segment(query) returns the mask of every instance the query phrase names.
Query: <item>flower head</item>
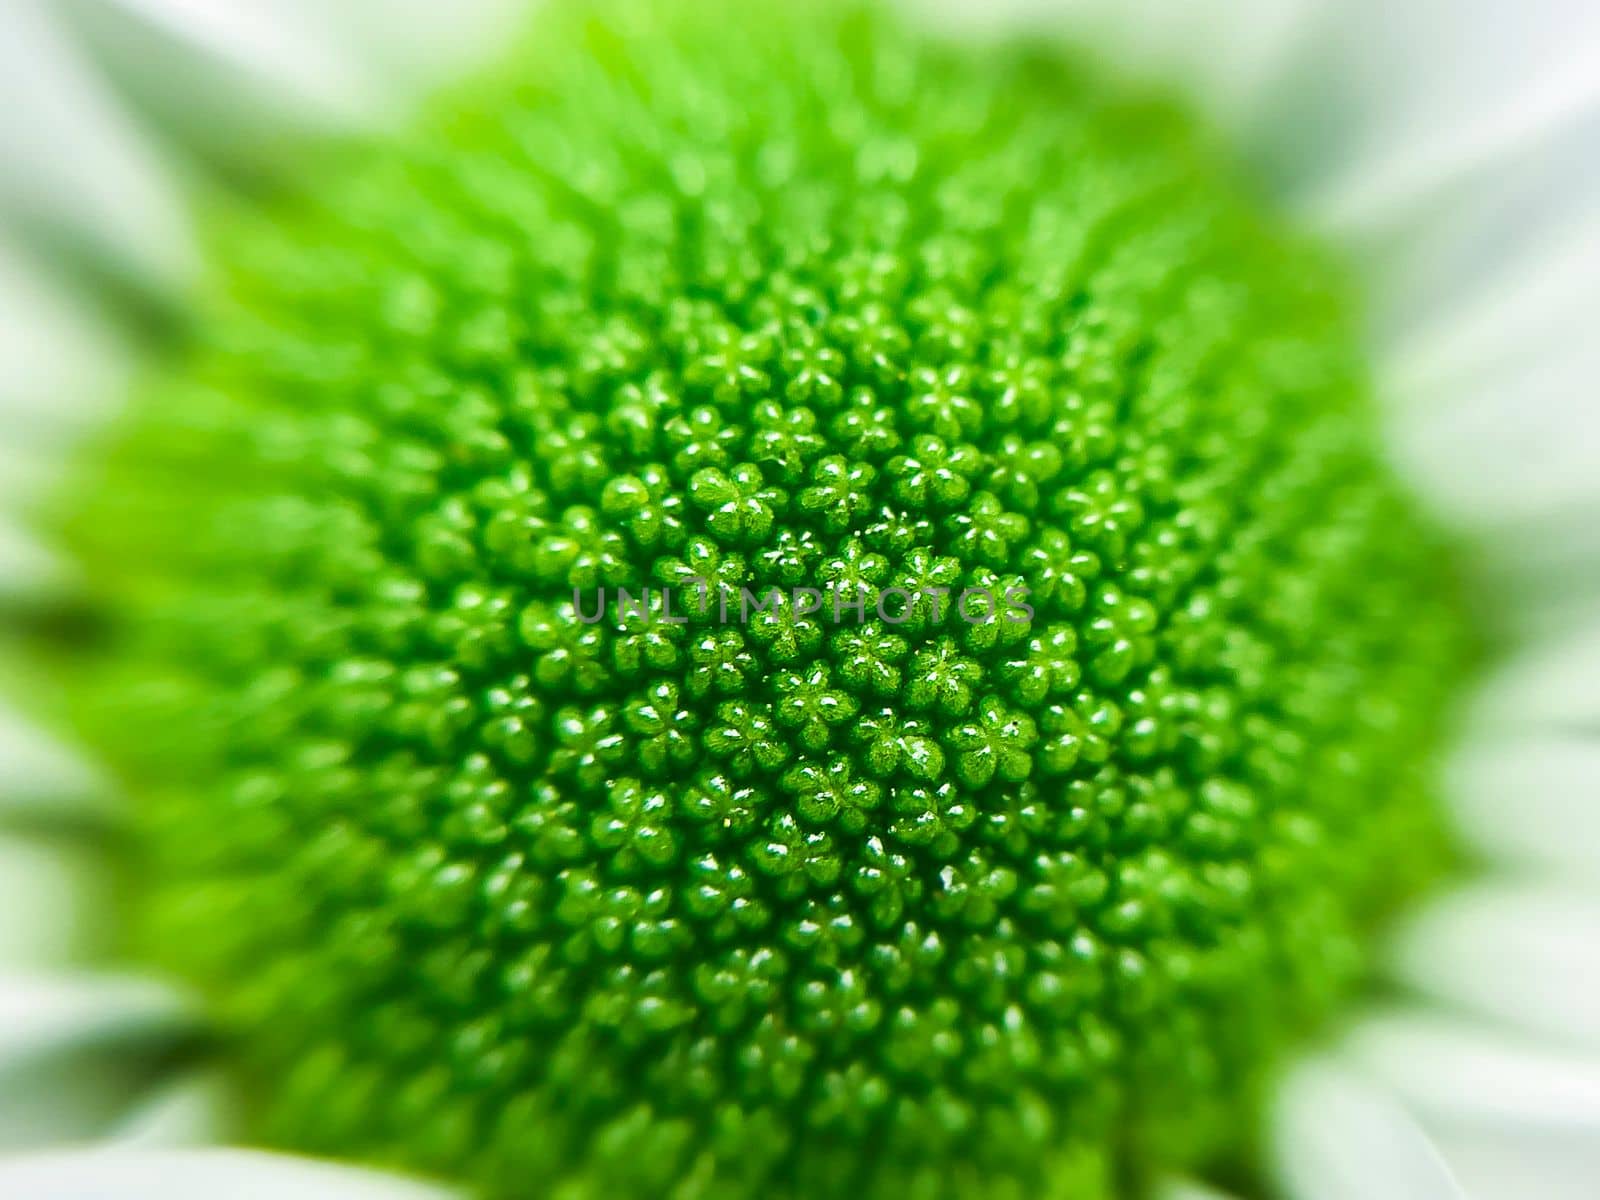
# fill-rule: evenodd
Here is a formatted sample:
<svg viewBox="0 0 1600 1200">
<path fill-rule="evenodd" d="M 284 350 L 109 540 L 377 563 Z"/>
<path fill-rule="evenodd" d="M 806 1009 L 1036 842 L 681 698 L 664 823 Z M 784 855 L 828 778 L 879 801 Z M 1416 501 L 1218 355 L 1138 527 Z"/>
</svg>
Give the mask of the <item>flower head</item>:
<svg viewBox="0 0 1600 1200">
<path fill-rule="evenodd" d="M 209 996 L 261 1099 L 257 1132 L 289 1146 L 419 1167 L 514 1195 L 534 1186 L 596 1196 L 1115 1196 L 1130 1164 L 1177 1169 L 1235 1150 L 1242 1117 L 1288 1043 L 1353 984 L 1365 927 L 1437 866 L 1440 843 L 1424 773 L 1464 659 L 1464 623 L 1434 538 L 1385 469 L 1340 287 L 1323 262 L 1258 212 L 1181 116 L 1060 55 L 941 48 L 870 9 L 774 6 L 731 22 L 716 8 L 642 4 L 605 17 L 552 13 L 537 46 L 485 94 L 449 99 L 407 142 L 361 159 L 267 227 L 221 235 L 224 303 L 198 325 L 183 364 L 123 421 L 71 506 L 74 536 L 95 578 L 107 627 L 79 690 L 86 728 L 141 797 L 142 952 Z M 774 601 L 735 623 L 703 587 L 758 597 L 804 584 L 880 595 L 851 609 Z M 588 619 L 580 592 L 693 581 L 676 598 Z"/>
</svg>

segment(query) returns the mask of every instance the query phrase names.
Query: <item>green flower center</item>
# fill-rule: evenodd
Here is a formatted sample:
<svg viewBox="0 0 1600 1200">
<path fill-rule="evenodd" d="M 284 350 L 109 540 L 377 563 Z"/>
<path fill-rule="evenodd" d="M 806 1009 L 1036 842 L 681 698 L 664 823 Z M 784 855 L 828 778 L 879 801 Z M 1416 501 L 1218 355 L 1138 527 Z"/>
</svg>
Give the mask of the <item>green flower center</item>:
<svg viewBox="0 0 1600 1200">
<path fill-rule="evenodd" d="M 630 1200 L 790 1197 L 1027 1200 L 1138 1195 L 1152 1173 L 1237 1157 L 1251 1108 L 1283 1052 L 1351 991 L 1370 926 L 1443 861 L 1427 768 L 1466 657 L 1463 619 L 1432 537 L 1386 469 L 1344 297 L 1324 263 L 1261 214 L 1182 115 L 1039 48 L 969 50 L 928 43 L 880 14 L 811 6 L 676 6 L 548 12 L 530 49 L 480 91 L 450 97 L 408 135 L 223 240 L 224 279 L 182 362 L 122 424 L 76 504 L 75 537 L 105 600 L 106 638 L 82 692 L 90 730 L 140 800 L 139 950 L 210 996 L 269 1142 L 470 1179 L 492 1194 Z"/>
</svg>

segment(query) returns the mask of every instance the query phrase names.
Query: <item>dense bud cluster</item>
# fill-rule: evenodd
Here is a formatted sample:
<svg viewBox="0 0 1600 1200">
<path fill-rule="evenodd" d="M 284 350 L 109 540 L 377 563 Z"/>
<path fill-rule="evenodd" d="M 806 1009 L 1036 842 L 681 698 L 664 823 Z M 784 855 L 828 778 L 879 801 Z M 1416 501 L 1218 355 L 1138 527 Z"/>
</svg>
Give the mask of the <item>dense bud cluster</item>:
<svg viewBox="0 0 1600 1200">
<path fill-rule="evenodd" d="M 1040 50 L 932 47 L 880 15 L 812 6 L 687 6 L 548 13 L 530 50 L 480 93 L 449 98 L 412 135 L 225 240 L 226 279 L 181 368 L 133 410 L 76 502 L 75 537 L 104 600 L 105 636 L 82 696 L 86 726 L 140 798 L 140 947 L 211 997 L 272 1142 L 470 1178 L 493 1194 L 585 1200 L 1080 1199 L 1137 1194 L 1146 1171 L 1237 1151 L 1250 1102 L 1281 1051 L 1350 988 L 1367 926 L 1438 861 L 1426 766 L 1463 656 L 1460 620 L 1427 533 L 1385 471 L 1341 300 L 1320 262 L 1262 218 L 1181 117 Z M 905 590 L 894 622 L 774 605 L 724 621 L 690 586 Z M 937 596 L 1024 592 L 1030 620 L 967 620 Z M 681 606 L 670 621 L 639 607 L 580 621 L 573 599 L 622 588 Z"/>
</svg>

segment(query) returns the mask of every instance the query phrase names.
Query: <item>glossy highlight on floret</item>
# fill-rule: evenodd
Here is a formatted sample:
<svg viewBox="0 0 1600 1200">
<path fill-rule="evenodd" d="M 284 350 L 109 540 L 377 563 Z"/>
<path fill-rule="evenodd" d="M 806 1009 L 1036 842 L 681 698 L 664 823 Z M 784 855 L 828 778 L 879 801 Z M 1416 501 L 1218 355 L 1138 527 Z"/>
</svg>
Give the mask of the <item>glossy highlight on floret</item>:
<svg viewBox="0 0 1600 1200">
<path fill-rule="evenodd" d="M 1385 468 L 1342 291 L 1321 259 L 1264 217 L 1186 118 L 1053 51 L 945 47 L 872 10 L 817 5 L 553 7 L 505 72 L 444 100 L 399 143 L 360 153 L 307 196 L 222 230 L 217 291 L 176 366 L 133 407 L 73 498 L 72 533 L 96 588 L 101 625 L 76 694 L 84 730 L 125 778 L 140 812 L 136 948 L 208 996 L 253 1104 L 254 1134 L 276 1144 L 436 1172 L 501 1196 L 607 1200 L 1136 1197 L 1155 1174 L 1242 1154 L 1252 1105 L 1281 1055 L 1350 992 L 1371 925 L 1441 860 L 1427 768 L 1464 661 L 1462 619 L 1431 536 Z M 693 580 L 728 589 L 903 589 L 895 619 L 778 604 L 738 620 L 694 599 Z M 967 589 L 1027 596 L 1028 620 L 975 620 L 931 598 Z M 619 588 L 651 602 L 582 619 Z"/>
</svg>

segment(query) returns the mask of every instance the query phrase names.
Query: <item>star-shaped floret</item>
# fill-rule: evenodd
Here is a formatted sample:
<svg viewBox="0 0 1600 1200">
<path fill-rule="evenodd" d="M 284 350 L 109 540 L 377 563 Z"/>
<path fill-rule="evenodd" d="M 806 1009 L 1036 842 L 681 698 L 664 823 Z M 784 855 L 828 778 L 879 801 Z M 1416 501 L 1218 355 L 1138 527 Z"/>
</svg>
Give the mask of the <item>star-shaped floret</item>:
<svg viewBox="0 0 1600 1200">
<path fill-rule="evenodd" d="M 767 486 L 760 467 L 753 463 L 739 463 L 726 472 L 717 468 L 703 468 L 690 478 L 688 492 L 691 503 L 704 514 L 708 529 L 722 539 L 749 544 L 761 544 L 771 534 L 776 514 L 787 508 L 787 497 L 783 490 Z"/>
<path fill-rule="evenodd" d="M 670 680 L 661 680 L 624 702 L 621 708 L 622 724 L 630 735 L 638 762 L 646 772 L 655 775 L 679 771 L 693 763 L 699 754 L 697 736 L 700 720 L 695 711 L 681 704 L 679 684 Z"/>
<path fill-rule="evenodd" d="M 826 831 L 805 828 L 793 812 L 780 811 L 768 819 L 762 832 L 752 842 L 749 852 L 750 864 L 774 885 L 780 897 L 793 901 L 816 886 L 829 887 L 837 881 L 843 869 L 833 836 Z"/>
<path fill-rule="evenodd" d="M 1047 528 L 1039 531 L 1019 555 L 1019 567 L 1031 582 L 1030 599 L 1040 609 L 1059 616 L 1071 616 L 1081 611 L 1088 598 L 1089 586 L 1102 572 L 1101 560 L 1093 552 L 1075 547 L 1070 537 L 1063 530 Z"/>
<path fill-rule="evenodd" d="M 743 700 L 731 700 L 719 705 L 704 737 L 704 749 L 712 757 L 724 763 L 729 771 L 741 778 L 758 771 L 774 771 L 789 758 L 790 754 L 773 719 L 771 707 L 765 703 Z"/>
<path fill-rule="evenodd" d="M 1020 511 L 1036 511 L 1049 486 L 1062 473 L 1062 456 L 1059 448 L 1046 441 L 1027 441 L 1014 434 L 1008 434 L 990 457 L 991 468 L 985 480 L 985 488 L 1010 506 Z"/>
<path fill-rule="evenodd" d="M 614 868 L 625 874 L 630 874 L 637 864 L 664 866 L 674 861 L 680 847 L 672 823 L 673 800 L 667 791 L 654 788 L 634 778 L 624 778 L 611 784 L 607 790 L 605 810 L 595 816 L 589 832 L 596 845 L 612 853 Z"/>
<path fill-rule="evenodd" d="M 773 382 L 767 369 L 772 348 L 759 336 L 744 334 L 730 328 L 716 328 L 702 335 L 699 355 L 685 365 L 684 376 L 685 382 L 726 410 L 734 410 L 751 398 L 769 395 Z"/>
<path fill-rule="evenodd" d="M 1009 783 L 1021 782 L 1031 773 L 1033 764 L 1032 750 L 1038 741 L 1038 730 L 1032 718 L 1020 711 L 1011 710 L 996 696 L 988 696 L 979 702 L 974 719 L 962 723 L 945 732 L 944 741 L 954 753 L 954 769 L 961 782 L 972 788 L 982 788 L 996 778 Z"/>
<path fill-rule="evenodd" d="M 1159 618 L 1154 607 L 1142 598 L 1127 594 L 1113 584 L 1105 583 L 1097 589 L 1090 607 L 1090 617 L 1084 629 L 1083 639 L 1088 658 L 1088 670 L 1097 683 L 1109 687 L 1119 684 L 1134 670 L 1149 663 L 1155 652 L 1154 634 Z"/>
<path fill-rule="evenodd" d="M 780 786 L 795 799 L 796 810 L 802 819 L 817 825 L 835 824 L 847 833 L 860 833 L 866 828 L 869 816 L 882 803 L 883 791 L 882 786 L 870 778 L 858 778 L 849 757 L 835 754 L 822 763 L 806 761 L 789 768 L 780 779 Z"/>
<path fill-rule="evenodd" d="M 1024 707 L 1035 707 L 1051 699 L 1070 696 L 1081 680 L 1082 670 L 1077 658 L 1078 638 L 1074 626 L 1055 624 L 1046 627 L 1028 640 L 1024 653 L 1001 664 L 997 674 L 1007 685 L 1014 700 Z"/>
<path fill-rule="evenodd" d="M 809 466 L 824 449 L 826 442 L 818 433 L 816 414 L 809 408 L 786 408 L 773 400 L 756 406 L 751 414 L 752 432 L 747 452 L 774 480 L 787 486 L 795 486 L 804 481 Z"/>
<path fill-rule="evenodd" d="M 909 598 L 905 603 L 898 622 L 908 634 L 915 634 L 936 628 L 952 619 L 963 619 L 957 611 L 962 599 L 958 593 L 962 570 L 961 562 L 955 557 L 936 554 L 928 547 L 918 547 L 905 556 L 892 578 L 890 586 L 905 591 Z"/>
<path fill-rule="evenodd" d="M 833 455 L 818 461 L 811 470 L 812 485 L 799 493 L 796 504 L 798 511 L 820 520 L 825 528 L 832 532 L 839 532 L 850 528 L 872 505 L 872 486 L 877 470 L 865 461 L 852 462 L 841 455 Z"/>
<path fill-rule="evenodd" d="M 617 710 L 614 706 L 600 705 L 586 710 L 571 706 L 564 707 L 555 714 L 553 733 L 555 743 L 551 753 L 550 769 L 553 774 L 568 777 L 585 789 L 599 789 L 614 769 L 622 764 L 628 753 L 628 741 L 621 728 Z"/>
<path fill-rule="evenodd" d="M 945 780 L 897 782 L 891 787 L 888 809 L 891 815 L 888 833 L 897 843 L 916 848 L 936 860 L 943 860 L 956 853 L 961 845 L 961 834 L 977 820 L 977 808 L 954 780 Z"/>
<path fill-rule="evenodd" d="M 747 632 L 751 641 L 760 647 L 771 662 L 782 664 L 795 662 L 815 653 L 823 642 L 823 626 L 816 617 L 803 611 L 803 605 L 795 602 L 793 598 L 775 589 L 756 596 L 750 605 Z"/>
<path fill-rule="evenodd" d="M 829 433 L 854 459 L 884 461 L 898 449 L 902 441 L 895 409 L 883 403 L 874 392 L 866 388 L 857 388 L 852 391 L 844 408 L 830 422 Z"/>
<path fill-rule="evenodd" d="M 695 836 L 713 843 L 742 841 L 755 826 L 759 813 L 769 805 L 770 797 L 758 786 L 735 779 L 733 775 L 716 769 L 708 769 L 700 772 L 687 782 L 680 796 L 678 811 L 696 830 Z"/>
<path fill-rule="evenodd" d="M 813 752 L 821 751 L 829 744 L 833 729 L 853 719 L 859 707 L 854 695 L 848 690 L 835 685 L 828 663 L 817 663 L 804 671 L 781 671 L 773 681 L 779 697 L 774 711 L 777 722 L 793 730 L 804 748 Z"/>
<path fill-rule="evenodd" d="M 935 727 L 931 722 L 922 718 L 902 716 L 895 708 L 886 707 L 863 715 L 850 729 L 851 742 L 859 748 L 866 771 L 877 777 L 885 778 L 898 773 L 910 780 L 929 782 L 937 780 L 944 772 L 945 754 L 937 739 Z"/>
<path fill-rule="evenodd" d="M 702 405 L 667 420 L 663 428 L 663 440 L 672 455 L 671 466 L 682 475 L 709 468 L 726 469 L 741 441 L 741 433 L 737 426 L 729 425 L 715 408 Z"/>
<path fill-rule="evenodd" d="M 839 407 L 844 402 L 845 390 L 842 381 L 848 364 L 842 352 L 815 334 L 807 334 L 785 349 L 781 358 L 785 397 L 793 404 L 812 406 L 824 411 Z"/>
<path fill-rule="evenodd" d="M 979 393 L 991 418 L 1004 427 L 1039 428 L 1047 424 L 1054 412 L 1060 385 L 1058 369 L 1047 359 L 1013 350 L 1001 355 L 994 366 L 980 374 L 977 385 Z"/>
<path fill-rule="evenodd" d="M 1108 562 L 1119 563 L 1125 558 L 1130 537 L 1141 528 L 1146 518 L 1144 504 L 1122 484 L 1110 470 L 1094 471 L 1078 484 L 1061 493 L 1053 503 L 1054 511 L 1065 521 L 1068 530 L 1077 544 L 1093 550 Z"/>
<path fill-rule="evenodd" d="M 688 655 L 691 666 L 686 682 L 687 691 L 695 697 L 735 695 L 745 691 L 750 682 L 758 676 L 760 668 L 746 645 L 744 637 L 736 628 L 709 629 L 697 635 L 689 644 Z"/>
<path fill-rule="evenodd" d="M 955 641 L 948 637 L 940 637 L 919 649 L 908 664 L 903 699 L 913 709 L 932 710 L 941 717 L 957 717 L 965 713 L 972 703 L 974 692 L 984 678 L 983 668 L 976 661 L 963 655 Z"/>
<path fill-rule="evenodd" d="M 751 567 L 743 554 L 725 549 L 710 537 L 691 537 L 677 557 L 656 559 L 653 570 L 656 579 L 671 593 L 671 611 L 677 615 L 688 615 L 696 621 L 724 620 L 723 611 L 730 602 L 736 612 L 739 592 L 749 579 Z"/>
<path fill-rule="evenodd" d="M 983 466 L 983 456 L 975 447 L 962 443 L 950 444 L 931 433 L 915 438 L 908 452 L 890 459 L 885 470 L 893 497 L 908 507 L 954 508 L 967 498 L 971 491 L 971 482 Z"/>
<path fill-rule="evenodd" d="M 952 537 L 954 545 L 967 561 L 1001 567 L 1009 561 L 1014 547 L 1027 536 L 1030 526 L 1027 518 L 1019 513 L 1007 511 L 997 496 L 987 492 L 976 494 L 964 509 L 947 517 L 943 525 Z"/>
<path fill-rule="evenodd" d="M 830 642 L 837 671 L 841 680 L 859 692 L 868 692 L 880 696 L 891 696 L 900 690 L 902 675 L 901 665 L 910 650 L 906 639 L 876 623 L 841 629 L 834 633 Z"/>
<path fill-rule="evenodd" d="M 631 541 L 642 549 L 674 551 L 683 545 L 688 535 L 684 520 L 685 503 L 668 470 L 658 464 L 648 464 L 636 474 L 615 476 L 601 493 L 601 511 L 609 518 L 618 521 Z"/>
<path fill-rule="evenodd" d="M 534 572 L 539 579 L 578 589 L 592 590 L 608 586 L 626 586 L 632 582 L 631 557 L 626 538 L 608 524 L 595 509 L 580 505 L 566 509 L 535 544 L 532 562 Z"/>
</svg>

